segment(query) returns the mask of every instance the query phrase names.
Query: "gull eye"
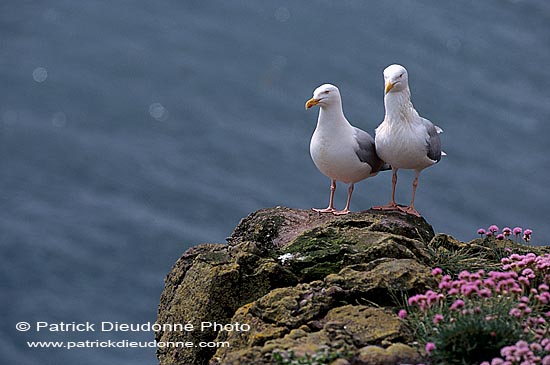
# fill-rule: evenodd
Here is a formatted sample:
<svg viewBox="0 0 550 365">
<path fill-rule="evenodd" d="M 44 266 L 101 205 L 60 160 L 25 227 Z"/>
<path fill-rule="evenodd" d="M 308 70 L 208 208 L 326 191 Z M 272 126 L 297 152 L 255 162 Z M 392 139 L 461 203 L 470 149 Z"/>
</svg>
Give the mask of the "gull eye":
<svg viewBox="0 0 550 365">
<path fill-rule="evenodd" d="M 327 90 L 322 93 L 327 94 L 331 91 Z"/>
<path fill-rule="evenodd" d="M 399 76 L 399 78 L 402 78 L 404 74 L 405 73 L 401 73 Z"/>
</svg>

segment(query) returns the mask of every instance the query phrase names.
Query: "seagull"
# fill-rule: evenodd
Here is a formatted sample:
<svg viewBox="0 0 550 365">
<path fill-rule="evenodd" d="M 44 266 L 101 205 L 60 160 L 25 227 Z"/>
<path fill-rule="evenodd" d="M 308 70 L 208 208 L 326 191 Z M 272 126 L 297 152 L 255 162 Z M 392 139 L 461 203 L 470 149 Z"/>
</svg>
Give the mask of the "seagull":
<svg viewBox="0 0 550 365">
<path fill-rule="evenodd" d="M 315 165 L 322 173 L 331 179 L 329 206 L 324 209 L 318 209 L 312 208 L 312 210 L 322 213 L 332 213 L 336 215 L 344 215 L 350 212 L 350 203 L 355 183 L 362 180 L 375 175 L 381 170 L 384 164 L 376 153 L 374 139 L 366 132 L 351 125 L 343 114 L 342 103 L 339 90 L 335 85 L 325 84 L 314 90 L 313 97 L 306 102 L 305 107 L 309 109 L 317 104 L 320 108 L 317 125 L 310 142 L 310 154 Z M 344 209 L 339 211 L 334 208 L 334 195 L 336 188 L 336 180 L 349 184 L 347 201 Z"/>
<path fill-rule="evenodd" d="M 418 114 L 410 100 L 411 93 L 409 88 L 407 70 L 401 65 L 394 64 L 389 66 L 384 70 L 385 90 L 384 102 L 385 106 L 385 117 L 383 121 L 375 130 L 375 138 L 376 152 L 383 161 L 391 165 L 392 169 L 392 191 L 391 200 L 388 205 L 375 207 L 372 209 L 385 210 L 399 210 L 416 216 L 420 216 L 419 212 L 414 208 L 414 202 L 420 171 L 437 163 L 445 153 L 441 149 L 441 142 L 438 134 L 443 130 Z M 399 206 L 395 203 L 395 189 L 397 181 L 397 173 L 400 168 L 415 170 L 411 203 L 407 208 Z"/>
</svg>

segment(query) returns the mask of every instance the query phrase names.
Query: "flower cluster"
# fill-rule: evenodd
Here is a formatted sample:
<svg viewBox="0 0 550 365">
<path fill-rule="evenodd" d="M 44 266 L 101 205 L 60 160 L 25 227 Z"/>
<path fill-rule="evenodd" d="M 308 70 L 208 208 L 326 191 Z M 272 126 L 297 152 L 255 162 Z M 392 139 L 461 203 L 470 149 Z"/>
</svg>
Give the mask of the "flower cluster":
<svg viewBox="0 0 550 365">
<path fill-rule="evenodd" d="M 502 272 L 492 271 L 485 275 L 485 270 L 480 270 L 475 273 L 471 273 L 467 271 L 462 271 L 458 276 L 458 280 L 452 280 L 451 275 L 445 275 L 440 278 L 439 289 L 448 296 L 458 296 L 462 298 L 470 298 L 476 296 L 479 298 L 489 298 L 495 295 L 503 294 L 501 295 L 519 294 L 523 291 L 522 287 L 518 281 L 518 275 L 515 271 Z"/>
<path fill-rule="evenodd" d="M 508 257 L 501 260 L 503 270 L 515 270 L 530 267 L 538 272 L 546 274 L 550 274 L 550 254 L 547 254 L 538 256 L 533 253 L 529 253 L 525 255 L 513 254 Z"/>
<path fill-rule="evenodd" d="M 409 306 L 418 306 L 422 311 L 426 311 L 430 307 L 435 304 L 437 304 L 444 298 L 444 294 L 439 294 L 429 289 L 425 294 L 419 294 L 409 298 L 408 302 Z"/>
<path fill-rule="evenodd" d="M 528 285 L 532 284 L 534 285 L 546 283 L 550 283 L 550 254 L 540 255 L 538 256 L 533 253 L 529 253 L 525 255 L 513 254 L 508 257 L 501 259 L 502 266 L 503 270 L 508 270 L 520 274 L 519 279 L 523 284 Z"/>
<path fill-rule="evenodd" d="M 450 356 L 463 363 L 479 363 L 488 357 L 494 359 L 490 362 L 484 361 L 483 365 L 550 364 L 549 348 L 550 322 L 550 254 L 538 256 L 531 253 L 526 255 L 513 254 L 502 260 L 502 271 L 493 271 L 486 273 L 483 269 L 476 272 L 461 271 L 456 279 L 446 275 L 438 267 L 431 272 L 439 280 L 438 291 L 429 290 L 425 293 L 410 297 L 408 301 L 408 311 L 401 310 L 398 315 L 414 329 L 420 341 L 425 344 L 425 351 L 432 364 L 445 363 Z"/>
<path fill-rule="evenodd" d="M 538 364 L 545 365 L 550 365 L 550 355 L 544 355 L 546 354 L 550 354 L 550 338 L 545 338 L 540 341 L 540 343 L 535 342 L 531 343 L 521 340 L 510 346 L 502 347 L 501 354 L 502 358 L 499 357 L 493 358 L 491 362 L 485 361 L 479 365 L 504 365 L 525 364 L 534 365 Z"/>
<path fill-rule="evenodd" d="M 488 238 L 493 237 L 498 240 L 508 239 L 512 234 L 516 237 L 516 243 L 523 232 L 523 239 L 527 244 L 531 240 L 531 236 L 533 232 L 531 229 L 524 229 L 520 227 L 515 227 L 512 229 L 509 227 L 505 227 L 499 232 L 499 227 L 495 225 L 490 225 L 487 230 L 480 227 L 477 231 L 477 235 L 478 233 L 482 239 L 484 235 Z"/>
</svg>

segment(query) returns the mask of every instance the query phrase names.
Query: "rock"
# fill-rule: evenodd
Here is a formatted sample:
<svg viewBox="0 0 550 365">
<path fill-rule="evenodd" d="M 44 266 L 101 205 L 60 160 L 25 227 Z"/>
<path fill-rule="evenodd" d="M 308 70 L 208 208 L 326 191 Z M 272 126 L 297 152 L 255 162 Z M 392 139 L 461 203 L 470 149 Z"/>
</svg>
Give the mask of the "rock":
<svg viewBox="0 0 550 365">
<path fill-rule="evenodd" d="M 395 363 L 396 365 L 401 364 L 416 364 L 422 362 L 421 354 L 415 349 L 407 345 L 400 343 L 395 343 L 386 348 L 386 352 L 392 357 L 396 360 Z"/>
<path fill-rule="evenodd" d="M 361 347 L 371 343 L 381 343 L 385 341 L 391 341 L 396 339 L 402 337 L 401 329 L 402 323 L 395 314 L 391 311 L 379 308 L 362 305 L 353 305 L 349 304 L 344 306 L 331 309 L 323 319 L 324 323 L 323 330 L 333 329 L 333 331 L 338 330 L 342 332 L 341 337 L 349 337 L 349 341 L 356 347 Z"/>
<path fill-rule="evenodd" d="M 378 346 L 370 345 L 364 347 L 359 350 L 356 360 L 356 363 L 363 365 L 393 365 L 394 363 L 393 359 L 387 354 L 384 348 Z"/>
<path fill-rule="evenodd" d="M 380 354 L 379 359 L 412 359 L 412 349 L 404 344 L 411 340 L 392 307 L 401 306 L 404 294 L 413 295 L 434 287 L 435 282 L 430 274 L 431 256 L 426 244 L 435 238 L 433 229 L 424 219 L 396 212 L 368 211 L 339 216 L 281 207 L 257 211 L 242 220 L 228 239 L 228 244 L 202 244 L 189 249 L 176 263 L 166 279 L 159 306 L 158 323 L 192 323 L 196 330 L 187 332 L 160 332 L 156 334 L 157 341 L 193 342 L 193 347 L 160 347 L 157 353 L 160 365 L 249 364 L 273 364 L 277 358 L 322 358 L 325 364 L 367 364 L 372 354 Z M 246 330 L 200 329 L 202 322 L 222 324 L 246 324 Z M 229 344 L 223 347 L 199 347 L 200 342 Z"/>
<path fill-rule="evenodd" d="M 212 341 L 216 336 L 216 332 L 211 327 L 201 331 L 201 324 L 205 322 L 225 324 L 231 323 L 231 318 L 239 307 L 269 292 L 272 288 L 282 285 L 292 285 L 297 282 L 294 275 L 271 258 L 262 258 L 254 254 L 254 244 L 244 244 L 238 249 L 230 251 L 227 244 L 204 244 L 190 249 L 178 261 L 165 281 L 165 289 L 162 294 L 159 307 L 158 323 L 192 323 L 197 330 L 182 335 L 178 332 L 157 332 L 156 341 L 186 341 L 195 343 Z M 165 347 L 158 350 L 157 355 L 161 364 L 196 364 L 203 363 L 214 354 L 215 350 L 208 347 L 188 348 L 184 347 L 172 348 Z"/>
<path fill-rule="evenodd" d="M 412 348 L 406 345 L 399 343 L 395 343 L 385 349 L 381 347 L 372 345 L 366 346 L 360 349 L 356 358 L 354 364 L 359 365 L 391 365 L 412 364 L 416 364 L 422 361 L 420 354 Z"/>
<path fill-rule="evenodd" d="M 395 296 L 412 295 L 425 291 L 426 289 L 437 285 L 435 280 L 431 275 L 431 271 L 428 267 L 423 265 L 412 259 L 400 259 L 380 258 L 369 263 L 352 265 L 344 268 L 337 274 L 330 274 L 325 277 L 325 282 L 331 285 L 339 286 L 348 292 L 350 296 L 357 298 L 384 306 L 389 306 L 397 304 Z"/>
<path fill-rule="evenodd" d="M 330 363 L 330 365 L 350 365 L 350 362 L 348 360 L 341 358 L 338 359 Z"/>
</svg>

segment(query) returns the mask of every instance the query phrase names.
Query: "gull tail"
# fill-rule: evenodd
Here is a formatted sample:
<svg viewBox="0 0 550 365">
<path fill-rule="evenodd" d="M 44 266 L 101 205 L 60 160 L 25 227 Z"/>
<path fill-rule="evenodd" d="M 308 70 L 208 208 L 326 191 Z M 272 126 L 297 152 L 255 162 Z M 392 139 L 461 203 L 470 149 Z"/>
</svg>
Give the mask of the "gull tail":
<svg viewBox="0 0 550 365">
<path fill-rule="evenodd" d="M 442 129 L 438 126 L 434 125 L 438 134 L 439 134 L 443 133 L 443 129 Z M 448 154 L 443 151 L 441 151 L 441 156 L 448 156 L 446 155 Z"/>
</svg>

